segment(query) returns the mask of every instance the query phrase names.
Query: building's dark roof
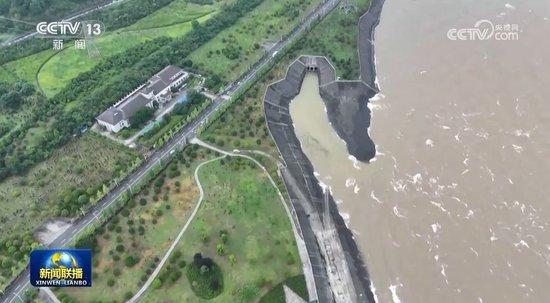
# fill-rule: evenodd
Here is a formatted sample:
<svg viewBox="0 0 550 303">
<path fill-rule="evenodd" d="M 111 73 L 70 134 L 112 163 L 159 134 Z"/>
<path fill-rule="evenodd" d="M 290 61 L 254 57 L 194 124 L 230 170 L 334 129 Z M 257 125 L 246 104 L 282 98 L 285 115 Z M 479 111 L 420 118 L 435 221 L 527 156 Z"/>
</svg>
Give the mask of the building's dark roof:
<svg viewBox="0 0 550 303">
<path fill-rule="evenodd" d="M 145 93 L 148 94 L 151 92 L 156 95 L 157 94 L 168 87 L 183 70 L 181 68 L 171 65 L 169 65 L 155 75 L 149 79 L 149 83 L 144 90 Z"/>
<path fill-rule="evenodd" d="M 144 90 L 145 93 L 148 94 L 151 92 L 155 95 L 169 86 L 170 82 L 167 82 L 169 83 L 163 81 L 159 78 L 157 77 L 153 77 L 157 79 L 154 80 L 154 82 L 150 82 Z"/>
<path fill-rule="evenodd" d="M 122 111 L 114 107 L 111 107 L 105 111 L 97 117 L 97 119 L 108 123 L 112 125 L 115 125 L 124 119 L 124 115 Z"/>
<path fill-rule="evenodd" d="M 124 118 L 128 119 L 138 110 L 146 105 L 151 102 L 151 100 L 145 97 L 140 93 L 139 93 L 132 97 L 131 97 L 120 105 L 120 109 L 124 114 Z"/>
<path fill-rule="evenodd" d="M 136 92 L 121 103 L 115 107 L 110 108 L 98 116 L 97 119 L 114 125 L 124 119 L 128 119 L 139 109 L 147 105 L 147 104 L 153 100 L 147 98 L 143 94 L 147 95 L 152 92 L 155 95 L 165 89 L 177 78 L 181 76 L 180 74 L 185 73 L 182 69 L 176 66 L 169 65 L 149 79 L 147 86 Z"/>
<path fill-rule="evenodd" d="M 170 65 L 161 70 L 159 73 L 156 74 L 162 81 L 166 83 L 170 83 L 174 80 L 176 75 L 184 70 L 176 66 Z"/>
</svg>

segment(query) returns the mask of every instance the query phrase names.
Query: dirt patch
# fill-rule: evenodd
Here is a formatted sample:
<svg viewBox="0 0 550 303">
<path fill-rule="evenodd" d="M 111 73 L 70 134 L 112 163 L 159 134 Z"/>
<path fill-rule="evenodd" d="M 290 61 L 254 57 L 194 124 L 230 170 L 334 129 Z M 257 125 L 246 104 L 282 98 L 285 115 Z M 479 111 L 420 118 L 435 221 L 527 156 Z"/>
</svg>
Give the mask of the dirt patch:
<svg viewBox="0 0 550 303">
<path fill-rule="evenodd" d="M 39 242 L 45 245 L 52 243 L 57 237 L 71 226 L 70 220 L 65 218 L 60 219 L 53 219 L 47 221 L 36 230 L 35 235 Z"/>
</svg>

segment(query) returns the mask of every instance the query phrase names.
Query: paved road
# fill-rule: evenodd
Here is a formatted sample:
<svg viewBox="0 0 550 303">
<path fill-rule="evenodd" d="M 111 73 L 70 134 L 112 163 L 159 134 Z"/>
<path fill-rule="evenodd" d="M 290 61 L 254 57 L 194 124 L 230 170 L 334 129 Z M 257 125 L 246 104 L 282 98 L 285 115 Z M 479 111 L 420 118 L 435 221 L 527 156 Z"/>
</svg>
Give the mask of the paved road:
<svg viewBox="0 0 550 303">
<path fill-rule="evenodd" d="M 184 147 L 187 143 L 188 138 L 192 138 L 196 137 L 198 128 L 210 118 L 212 114 L 218 110 L 226 100 L 223 96 L 214 101 L 196 120 L 188 125 L 178 133 L 160 149 L 156 150 L 139 168 L 128 176 L 115 188 L 104 197 L 90 210 L 83 216 L 78 219 L 66 230 L 53 241 L 48 247 L 64 247 L 79 235 L 81 231 L 98 219 L 101 214 L 106 210 L 125 192 L 137 183 L 161 161 L 165 160 L 175 151 Z M 290 43 L 294 41 L 302 32 L 310 27 L 314 21 L 324 18 L 330 11 L 336 7 L 340 0 L 327 0 L 306 17 L 303 22 L 296 26 L 291 33 L 280 41 L 272 48 L 255 64 L 251 68 L 246 74 L 230 85 L 223 91 L 222 95 L 232 96 L 235 92 L 244 87 L 266 66 L 271 63 L 277 53 Z M 26 291 L 29 286 L 29 268 L 27 267 L 14 281 L 0 298 L 0 303 L 9 303 L 21 301 L 21 295 Z"/>
<path fill-rule="evenodd" d="M 88 9 L 80 12 L 75 13 L 61 20 L 63 21 L 71 21 L 89 14 L 96 11 L 101 10 L 110 6 L 121 2 L 126 0 L 112 0 L 107 3 L 94 7 Z M 14 45 L 33 37 L 37 35 L 37 32 L 33 32 L 31 33 L 26 33 L 0 43 L 0 48 L 9 46 Z"/>
</svg>

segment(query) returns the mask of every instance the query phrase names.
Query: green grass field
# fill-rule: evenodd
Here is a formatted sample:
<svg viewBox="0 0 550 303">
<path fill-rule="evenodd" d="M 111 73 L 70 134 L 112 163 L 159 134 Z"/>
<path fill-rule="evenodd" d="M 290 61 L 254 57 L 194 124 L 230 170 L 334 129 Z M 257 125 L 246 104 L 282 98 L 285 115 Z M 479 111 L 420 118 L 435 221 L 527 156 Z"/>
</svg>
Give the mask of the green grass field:
<svg viewBox="0 0 550 303">
<path fill-rule="evenodd" d="M 309 12 L 321 2 L 317 0 L 290 0 L 284 1 L 266 0 L 251 13 L 241 19 L 233 26 L 225 30 L 211 41 L 193 52 L 190 57 L 196 66 L 206 74 L 216 74 L 226 81 L 234 80 L 243 73 L 264 54 L 265 50 L 264 46 L 278 41 L 284 35 L 288 33 Z"/>
<path fill-rule="evenodd" d="M 222 268 L 224 289 L 222 293 L 208 302 L 255 302 L 275 285 L 287 278 L 301 273 L 301 265 L 290 223 L 275 189 L 271 185 L 266 175 L 249 160 L 234 158 L 227 158 L 204 165 L 199 175 L 205 192 L 205 199 L 189 230 L 183 237 L 178 248 L 183 254 L 183 259 L 190 263 L 195 253 L 200 253 L 205 257 L 210 257 Z M 142 302 L 206 302 L 194 294 L 188 281 L 184 277 L 173 283 L 164 282 L 156 289 L 149 292 Z M 225 242 L 221 236 L 222 232 L 228 235 Z"/>
<path fill-rule="evenodd" d="M 359 63 L 357 55 L 357 40 L 358 30 L 357 26 L 359 18 L 368 8 L 370 0 L 358 0 L 358 12 L 353 11 L 347 14 L 341 9 L 337 9 L 330 14 L 305 38 L 303 43 L 301 43 L 300 54 L 318 55 L 325 56 L 331 60 L 331 62 L 336 68 L 337 75 L 343 79 L 354 80 L 359 78 Z"/>
<path fill-rule="evenodd" d="M 189 4 L 184 0 L 175 0 L 174 2 L 128 27 L 106 34 L 95 41 L 102 58 L 111 56 L 146 41 L 163 36 L 170 37 L 179 37 L 185 35 L 191 28 L 191 21 L 195 20 L 203 22 L 212 17 L 223 1 L 213 5 L 201 5 Z M 0 71 L 0 79 L 11 81 L 15 79 L 13 75 L 39 85 L 47 97 L 52 97 L 80 73 L 90 70 L 98 63 L 98 59 L 89 58 L 87 50 L 78 50 L 74 48 L 74 43 L 67 41 L 65 47 L 62 51 L 46 50 L 38 53 L 12 62 L 6 63 Z"/>
<path fill-rule="evenodd" d="M 249 160 L 227 159 L 212 162 L 203 166 L 199 175 L 206 196 L 197 215 L 176 249 L 176 254 L 165 266 L 160 275 L 162 282 L 155 282 L 144 298 L 143 302 L 192 302 L 201 301 L 193 293 L 185 275 L 184 261 L 189 265 L 195 252 L 200 252 L 206 257 L 212 257 L 221 268 L 224 278 L 224 291 L 211 302 L 255 302 L 273 286 L 290 277 L 301 274 L 301 265 L 290 223 L 277 194 L 265 174 Z M 86 289 L 64 289 L 58 291 L 60 298 L 69 296 L 81 302 L 114 301 L 119 302 L 131 296 L 143 284 L 186 221 L 198 198 L 198 189 L 194 183 L 193 172 L 198 164 L 214 157 L 210 151 L 191 147 L 174 161 L 114 217 L 98 234 L 99 251 L 94 258 L 94 287 Z M 124 265 L 127 255 L 137 256 L 138 263 L 130 267 Z M 226 231 L 227 237 L 224 243 L 220 237 L 220 231 Z M 181 272 L 181 276 L 173 277 L 174 272 Z M 220 252 L 219 244 L 224 246 Z"/>
</svg>

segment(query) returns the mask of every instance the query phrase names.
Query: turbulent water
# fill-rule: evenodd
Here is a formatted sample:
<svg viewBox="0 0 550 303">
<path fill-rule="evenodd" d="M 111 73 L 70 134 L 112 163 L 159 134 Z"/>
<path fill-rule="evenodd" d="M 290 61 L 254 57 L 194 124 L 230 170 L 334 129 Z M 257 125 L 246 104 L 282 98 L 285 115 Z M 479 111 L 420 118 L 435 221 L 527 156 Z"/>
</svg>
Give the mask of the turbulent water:
<svg viewBox="0 0 550 303">
<path fill-rule="evenodd" d="M 381 93 L 371 100 L 373 113 L 370 134 L 377 146 L 377 156 L 370 164 L 356 163 L 348 156 L 344 143 L 330 127 L 318 90 L 315 76 L 307 75 L 300 94 L 291 104 L 291 112 L 298 136 L 321 181 L 329 185 L 364 254 L 379 302 L 550 302 L 550 2 L 546 0 L 510 1 L 387 0 L 375 35 L 377 71 Z M 509 32 L 515 35 L 499 35 L 515 40 L 501 41 L 493 35 L 487 40 L 453 41 L 446 36 L 450 29 L 472 28 L 482 18 L 492 22 L 496 32 Z"/>
</svg>

